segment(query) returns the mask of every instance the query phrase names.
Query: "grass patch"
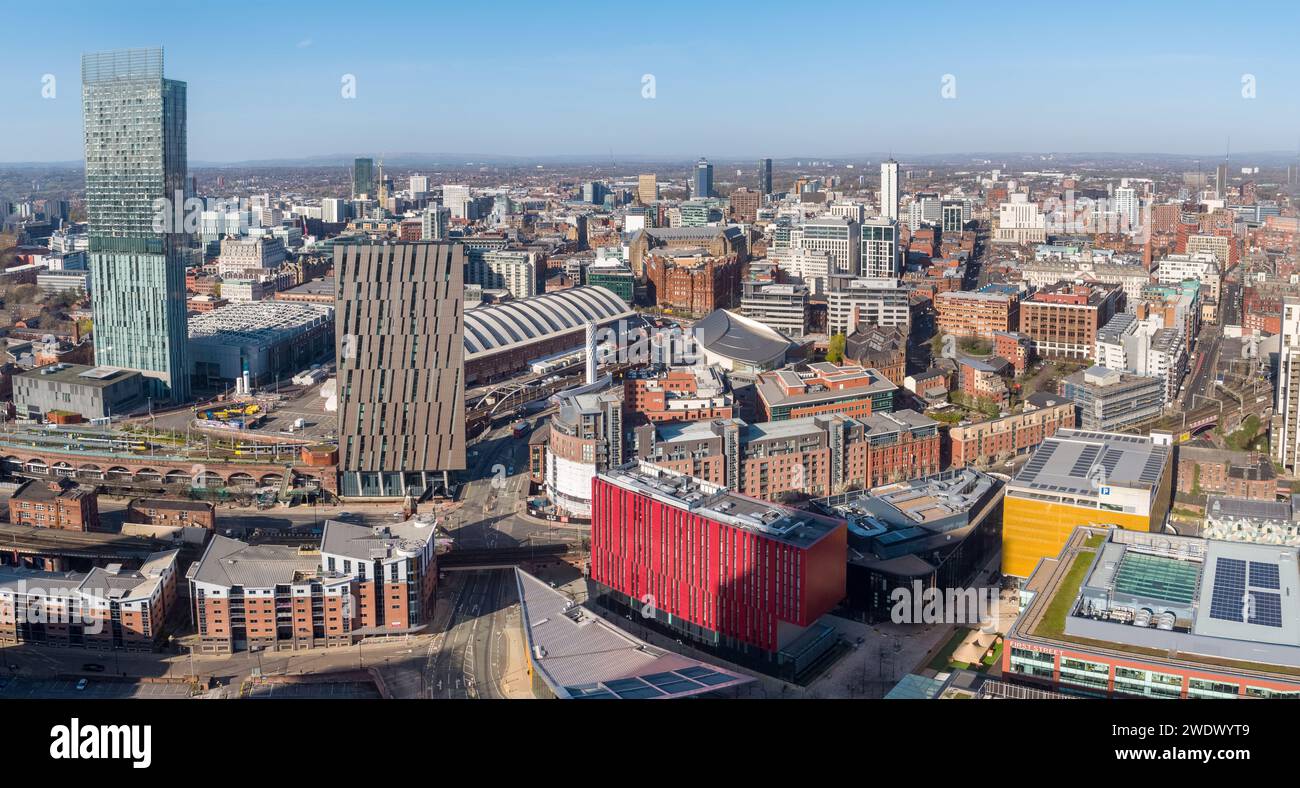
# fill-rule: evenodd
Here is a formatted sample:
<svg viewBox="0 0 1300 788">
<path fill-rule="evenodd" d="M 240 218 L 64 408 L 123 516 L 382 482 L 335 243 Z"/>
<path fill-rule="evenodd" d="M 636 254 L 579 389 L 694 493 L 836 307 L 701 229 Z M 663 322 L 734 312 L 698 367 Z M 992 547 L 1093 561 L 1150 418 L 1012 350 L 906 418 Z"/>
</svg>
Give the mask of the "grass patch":
<svg viewBox="0 0 1300 788">
<path fill-rule="evenodd" d="M 1087 537 L 1083 546 L 1090 549 L 1095 549 L 1101 546 L 1106 540 L 1108 534 L 1102 533 L 1098 534 L 1093 534 Z"/>
<path fill-rule="evenodd" d="M 993 342 L 975 337 L 964 337 L 958 340 L 958 346 L 963 353 L 974 356 L 989 356 L 993 351 Z"/>
<path fill-rule="evenodd" d="M 952 655 L 966 637 L 968 630 L 958 629 L 949 639 L 944 646 L 930 661 L 927 666 L 931 669 L 940 672 L 948 671 L 952 664 Z"/>
<path fill-rule="evenodd" d="M 1060 638 L 1064 634 L 1065 622 L 1091 562 L 1091 556 L 1095 555 L 1095 550 L 1079 550 L 1072 559 L 1072 563 L 1062 584 L 1056 591 L 1034 634 L 1039 637 L 1054 639 Z"/>
</svg>

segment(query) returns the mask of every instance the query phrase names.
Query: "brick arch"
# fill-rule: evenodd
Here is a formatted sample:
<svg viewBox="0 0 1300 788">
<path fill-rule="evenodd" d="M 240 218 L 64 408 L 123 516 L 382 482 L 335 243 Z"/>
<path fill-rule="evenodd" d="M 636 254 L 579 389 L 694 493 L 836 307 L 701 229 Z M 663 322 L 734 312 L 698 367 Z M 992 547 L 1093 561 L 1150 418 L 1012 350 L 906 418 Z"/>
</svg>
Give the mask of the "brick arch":
<svg viewBox="0 0 1300 788">
<path fill-rule="evenodd" d="M 258 481 L 256 477 L 244 471 L 237 471 L 230 474 L 227 478 L 225 483 L 228 488 L 244 488 L 251 489 L 257 487 Z"/>
<path fill-rule="evenodd" d="M 190 483 L 191 477 L 189 473 L 180 469 L 173 469 L 164 472 L 163 479 L 165 484 L 173 484 L 177 485 Z"/>
</svg>

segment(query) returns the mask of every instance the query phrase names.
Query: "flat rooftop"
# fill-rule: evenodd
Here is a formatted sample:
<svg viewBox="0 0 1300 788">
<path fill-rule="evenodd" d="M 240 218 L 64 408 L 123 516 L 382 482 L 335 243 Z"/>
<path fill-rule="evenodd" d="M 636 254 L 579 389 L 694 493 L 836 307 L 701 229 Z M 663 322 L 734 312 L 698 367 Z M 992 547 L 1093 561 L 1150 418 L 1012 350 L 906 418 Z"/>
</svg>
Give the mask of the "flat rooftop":
<svg viewBox="0 0 1300 788">
<path fill-rule="evenodd" d="M 759 377 L 758 394 L 771 406 L 800 405 L 812 405 L 846 399 L 854 399 L 897 390 L 896 386 L 877 370 L 855 365 L 837 365 L 826 363 L 810 364 L 806 372 L 786 369 L 764 373 Z"/>
<path fill-rule="evenodd" d="M 1008 637 L 1077 643 L 1085 649 L 1133 653 L 1156 662 L 1168 661 L 1255 673 L 1283 672 L 1294 678 L 1300 669 L 1300 548 L 1179 536 L 1115 529 L 1084 539 L 1091 531 L 1080 527 L 1057 560 L 1043 562 L 1030 579 L 1030 588 L 1041 590 L 1014 625 Z M 1061 594 L 1071 598 L 1061 635 L 1046 630 L 1043 612 L 1058 605 Z M 1066 581 L 1071 566 L 1082 560 L 1088 569 L 1077 586 Z"/>
<path fill-rule="evenodd" d="M 739 494 L 692 477 L 675 473 L 649 463 L 627 465 L 599 475 L 606 481 L 680 509 L 805 550 L 842 525 L 831 519 Z"/>
<path fill-rule="evenodd" d="M 280 292 L 285 295 L 316 296 L 332 298 L 336 296 L 336 280 L 332 276 L 316 280 L 312 280 Z"/>
<path fill-rule="evenodd" d="M 1012 488 L 1031 492 L 1066 493 L 1092 496 L 1098 491 L 1095 483 L 1103 480 L 1106 486 L 1155 489 L 1170 458 L 1170 446 L 1155 444 L 1151 437 L 1070 429 L 1061 429 L 1054 436 L 1044 440 L 1011 483 Z"/>
<path fill-rule="evenodd" d="M 847 518 L 855 513 L 882 516 L 898 524 L 929 525 L 945 521 L 957 515 L 965 514 L 987 499 L 988 495 L 1002 485 L 1000 481 L 974 469 L 967 467 L 922 478 L 903 481 L 820 500 L 827 508 Z"/>
<path fill-rule="evenodd" d="M 140 375 L 139 371 L 103 366 L 91 366 L 59 362 L 34 368 L 16 376 L 24 379 L 46 381 L 101 388 L 116 384 L 131 377 Z"/>
</svg>

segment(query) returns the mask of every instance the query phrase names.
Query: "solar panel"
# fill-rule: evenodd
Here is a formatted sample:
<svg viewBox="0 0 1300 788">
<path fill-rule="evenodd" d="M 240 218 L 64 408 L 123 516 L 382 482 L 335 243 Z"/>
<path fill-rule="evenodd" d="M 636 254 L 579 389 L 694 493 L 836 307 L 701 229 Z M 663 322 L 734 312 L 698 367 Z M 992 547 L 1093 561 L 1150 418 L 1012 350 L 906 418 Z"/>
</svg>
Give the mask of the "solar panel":
<svg viewBox="0 0 1300 788">
<path fill-rule="evenodd" d="M 647 684 L 643 684 L 638 688 L 632 688 L 624 690 L 616 690 L 615 693 L 619 698 L 628 699 L 644 699 L 660 697 L 664 695 L 660 690 Z"/>
<path fill-rule="evenodd" d="M 1164 458 L 1162 454 L 1153 453 L 1147 460 L 1140 475 L 1139 480 L 1146 483 L 1155 484 L 1159 479 L 1163 465 Z"/>
<path fill-rule="evenodd" d="M 1070 476 L 1078 478 L 1086 476 L 1089 472 L 1094 462 L 1101 451 L 1101 447 L 1094 444 L 1089 444 L 1084 447 L 1077 458 L 1070 472 Z"/>
<path fill-rule="evenodd" d="M 617 696 L 602 687 L 598 685 L 584 685 L 582 686 L 568 686 L 565 688 L 573 699 L 612 699 Z"/>
<path fill-rule="evenodd" d="M 735 677 L 726 674 L 718 673 L 713 673 L 708 676 L 704 676 L 697 679 L 702 683 L 708 685 L 715 685 L 724 684 L 729 682 L 735 680 Z"/>
<path fill-rule="evenodd" d="M 1101 463 L 1106 473 L 1108 478 L 1113 477 L 1119 461 L 1123 455 L 1123 451 L 1113 448 L 1107 448 L 1102 457 Z"/>
<path fill-rule="evenodd" d="M 679 678 L 677 681 L 658 685 L 658 688 L 671 695 L 674 695 L 682 693 L 699 691 L 702 688 L 700 684 L 684 678 Z"/>
<path fill-rule="evenodd" d="M 603 682 L 603 686 L 616 693 L 646 687 L 646 683 L 636 678 L 622 678 L 619 679 Z"/>
<path fill-rule="evenodd" d="M 645 675 L 640 677 L 641 679 L 657 686 L 661 686 L 684 680 L 680 676 L 671 672 L 662 672 L 658 673 Z"/>
<path fill-rule="evenodd" d="M 1045 441 L 1034 454 L 1030 461 L 1022 471 L 1022 477 L 1026 480 L 1033 480 L 1042 469 L 1059 446 L 1058 442 L 1052 441 Z"/>
<path fill-rule="evenodd" d="M 1257 591 L 1249 591 L 1251 603 L 1248 609 L 1249 614 L 1247 623 L 1280 628 L 1282 627 L 1281 598 L 1278 593 Z"/>
<path fill-rule="evenodd" d="M 701 666 L 691 666 L 678 669 L 675 672 L 689 678 L 698 680 L 701 676 L 705 676 L 715 674 L 716 672 Z"/>
<path fill-rule="evenodd" d="M 1256 588 L 1271 589 L 1280 589 L 1280 582 L 1279 567 L 1275 564 L 1251 561 L 1249 565 L 1249 585 Z"/>
<path fill-rule="evenodd" d="M 1215 573 L 1211 599 L 1210 617 L 1218 620 L 1242 622 L 1246 587 L 1246 561 L 1227 558 L 1217 558 L 1215 565 Z"/>
</svg>

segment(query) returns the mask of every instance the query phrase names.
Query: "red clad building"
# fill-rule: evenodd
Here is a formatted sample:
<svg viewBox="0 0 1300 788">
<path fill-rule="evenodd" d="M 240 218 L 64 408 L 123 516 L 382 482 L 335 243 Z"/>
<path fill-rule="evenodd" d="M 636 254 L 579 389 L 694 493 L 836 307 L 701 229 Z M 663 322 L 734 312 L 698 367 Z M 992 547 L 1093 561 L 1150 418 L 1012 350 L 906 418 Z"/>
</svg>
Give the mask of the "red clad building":
<svg viewBox="0 0 1300 788">
<path fill-rule="evenodd" d="M 806 666 L 834 644 L 834 630 L 817 622 L 846 596 L 847 529 L 843 522 L 755 499 L 644 462 L 598 475 L 593 481 L 590 580 L 613 592 L 614 599 L 703 644 L 782 663 L 797 662 Z"/>
</svg>

